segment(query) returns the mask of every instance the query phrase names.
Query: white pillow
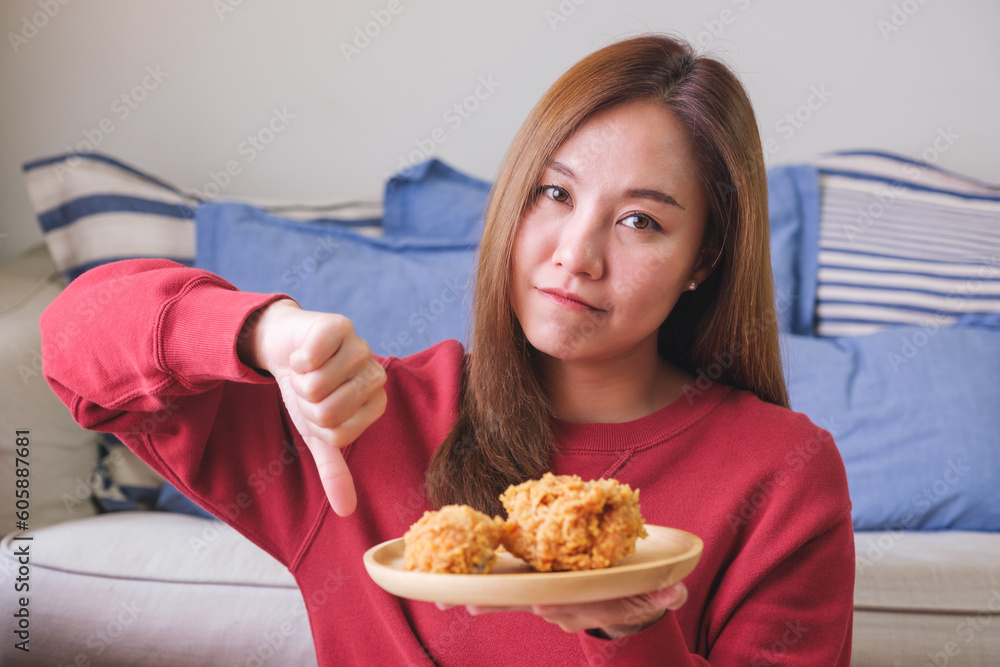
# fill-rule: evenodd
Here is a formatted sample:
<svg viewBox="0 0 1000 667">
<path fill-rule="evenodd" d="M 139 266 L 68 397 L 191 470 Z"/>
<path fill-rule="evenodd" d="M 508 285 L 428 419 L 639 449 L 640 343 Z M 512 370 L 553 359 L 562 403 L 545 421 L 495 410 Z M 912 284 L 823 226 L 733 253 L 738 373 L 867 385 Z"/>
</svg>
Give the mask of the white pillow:
<svg viewBox="0 0 1000 667">
<path fill-rule="evenodd" d="M 866 335 L 894 325 L 925 325 L 932 330 L 972 318 L 995 320 L 1000 314 L 1000 187 L 887 153 L 872 151 L 851 151 L 827 155 L 812 161 L 818 169 L 821 188 L 815 297 L 816 334 L 822 336 Z"/>
<path fill-rule="evenodd" d="M 0 524 L 6 532 L 15 528 L 17 519 L 14 492 L 18 480 L 27 480 L 27 524 L 31 529 L 95 514 L 89 479 L 97 459 L 97 434 L 84 430 L 74 422 L 67 409 L 52 391 L 41 372 L 39 317 L 44 308 L 57 296 L 64 286 L 44 246 L 39 246 L 21 257 L 0 267 L 0 366 L 3 370 L 0 386 L 0 481 L 0 488 L 10 490 L 0 505 Z M 17 462 L 15 435 L 18 430 L 28 430 L 28 457 L 20 457 L 27 465 Z M 17 477 L 17 467 L 28 471 L 27 476 Z"/>
<path fill-rule="evenodd" d="M 30 199 L 57 269 L 70 281 L 90 268 L 116 260 L 144 257 L 166 258 L 191 266 L 195 257 L 195 208 L 203 199 L 168 183 L 159 177 L 131 166 L 114 157 L 95 152 L 66 154 L 29 161 L 22 166 Z M 374 236 L 381 235 L 381 202 L 364 200 L 344 203 L 314 203 L 259 201 L 254 203 L 274 213 L 295 220 L 306 220 L 332 214 L 358 232 Z"/>
</svg>

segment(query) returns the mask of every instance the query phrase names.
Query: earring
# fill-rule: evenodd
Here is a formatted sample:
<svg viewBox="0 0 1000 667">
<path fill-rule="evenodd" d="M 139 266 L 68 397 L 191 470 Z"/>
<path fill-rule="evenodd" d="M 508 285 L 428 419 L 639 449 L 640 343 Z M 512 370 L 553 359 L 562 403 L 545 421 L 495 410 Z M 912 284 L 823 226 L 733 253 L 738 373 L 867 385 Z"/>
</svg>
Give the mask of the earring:
<svg viewBox="0 0 1000 667">
<path fill-rule="evenodd" d="M 688 286 L 688 290 L 692 291 L 696 289 L 698 285 L 696 281 L 693 280 L 688 283 L 687 288 Z"/>
</svg>

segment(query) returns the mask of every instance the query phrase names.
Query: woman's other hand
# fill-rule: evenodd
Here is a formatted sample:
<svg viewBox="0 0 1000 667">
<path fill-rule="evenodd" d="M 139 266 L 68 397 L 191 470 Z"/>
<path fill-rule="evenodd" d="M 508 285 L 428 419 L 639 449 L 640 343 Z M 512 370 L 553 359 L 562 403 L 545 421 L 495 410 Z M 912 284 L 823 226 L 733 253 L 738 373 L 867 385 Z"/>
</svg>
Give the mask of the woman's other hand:
<svg viewBox="0 0 1000 667">
<path fill-rule="evenodd" d="M 328 500 L 337 515 L 345 516 L 354 512 L 357 500 L 354 485 L 341 450 L 353 441 L 385 411 L 386 397 L 383 387 L 386 377 L 383 367 L 373 356 L 367 343 L 357 336 L 349 319 L 339 315 L 302 310 L 294 301 L 285 299 L 270 304 L 253 315 L 238 345 L 238 353 L 243 363 L 270 373 L 275 377 L 288 413 L 314 458 Z"/>
<path fill-rule="evenodd" d="M 683 606 L 689 596 L 682 582 L 652 592 L 625 598 L 586 603 L 561 605 L 538 605 L 519 607 L 493 607 L 469 605 L 465 608 L 472 615 L 497 612 L 522 611 L 534 614 L 570 633 L 587 630 L 598 636 L 610 639 L 618 639 L 645 629 L 661 618 L 667 610 L 676 610 Z M 449 609 L 451 605 L 438 604 L 439 609 Z"/>
</svg>

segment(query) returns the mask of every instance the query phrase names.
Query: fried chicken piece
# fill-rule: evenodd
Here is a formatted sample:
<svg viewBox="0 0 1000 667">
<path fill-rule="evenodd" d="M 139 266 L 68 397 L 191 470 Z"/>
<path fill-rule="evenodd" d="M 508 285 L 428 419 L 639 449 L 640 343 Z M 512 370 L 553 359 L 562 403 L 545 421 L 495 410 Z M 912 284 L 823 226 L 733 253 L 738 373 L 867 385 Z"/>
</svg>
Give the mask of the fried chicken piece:
<svg viewBox="0 0 1000 667">
<path fill-rule="evenodd" d="M 500 543 L 500 538 L 506 527 L 505 521 L 498 517 L 490 517 L 466 505 L 447 505 L 436 511 L 427 511 L 404 535 L 404 569 L 438 573 L 470 574 L 487 573 L 492 569 L 496 556 L 495 551 Z"/>
<path fill-rule="evenodd" d="M 579 477 L 547 473 L 539 480 L 531 480 L 509 488 L 499 497 L 508 513 L 508 526 L 501 542 L 508 551 L 529 563 L 537 571 L 587 570 L 611 567 L 635 551 L 636 539 L 647 536 L 639 506 L 639 492 L 614 480 L 601 479 L 584 483 Z"/>
</svg>

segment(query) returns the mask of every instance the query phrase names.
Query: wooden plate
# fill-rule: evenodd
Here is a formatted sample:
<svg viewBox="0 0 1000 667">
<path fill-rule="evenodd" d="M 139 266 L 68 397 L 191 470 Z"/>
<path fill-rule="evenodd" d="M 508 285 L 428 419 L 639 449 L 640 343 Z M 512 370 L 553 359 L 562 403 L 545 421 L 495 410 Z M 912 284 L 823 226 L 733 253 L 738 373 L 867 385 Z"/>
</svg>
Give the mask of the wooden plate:
<svg viewBox="0 0 1000 667">
<path fill-rule="evenodd" d="M 703 549 L 702 539 L 690 533 L 668 527 L 645 525 L 649 536 L 636 542 L 636 552 L 614 567 L 597 570 L 543 573 L 532 570 L 527 564 L 505 552 L 499 553 L 493 571 L 489 574 L 446 574 L 405 571 L 402 566 L 404 549 L 403 538 L 394 539 L 372 547 L 364 555 L 364 564 L 374 582 L 389 593 L 409 599 L 458 605 L 508 606 L 542 604 L 568 604 L 626 597 L 647 592 L 671 585 L 679 581 L 695 568 Z"/>
</svg>

